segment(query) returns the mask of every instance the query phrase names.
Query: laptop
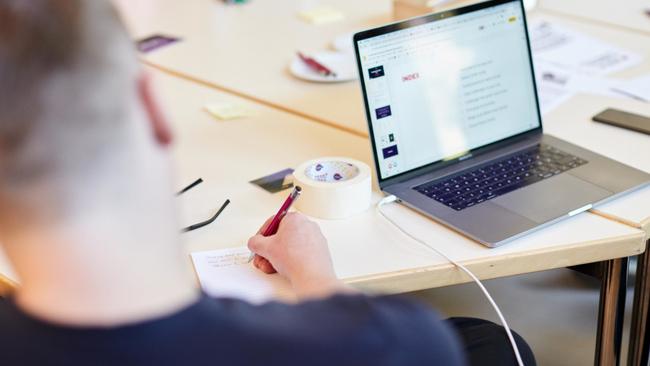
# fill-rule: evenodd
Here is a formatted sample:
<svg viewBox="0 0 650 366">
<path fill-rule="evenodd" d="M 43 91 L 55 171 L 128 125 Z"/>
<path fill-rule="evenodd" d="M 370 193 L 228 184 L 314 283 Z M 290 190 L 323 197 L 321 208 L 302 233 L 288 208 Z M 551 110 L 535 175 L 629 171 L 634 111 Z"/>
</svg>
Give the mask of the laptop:
<svg viewBox="0 0 650 366">
<path fill-rule="evenodd" d="M 489 247 L 496 247 L 557 221 L 574 215 L 647 184 L 650 180 L 650 175 L 555 137 L 544 134 L 535 81 L 524 8 L 521 0 L 492 0 L 470 6 L 411 19 L 354 34 L 354 43 L 378 181 L 382 191 L 396 196 L 400 202 Z"/>
</svg>

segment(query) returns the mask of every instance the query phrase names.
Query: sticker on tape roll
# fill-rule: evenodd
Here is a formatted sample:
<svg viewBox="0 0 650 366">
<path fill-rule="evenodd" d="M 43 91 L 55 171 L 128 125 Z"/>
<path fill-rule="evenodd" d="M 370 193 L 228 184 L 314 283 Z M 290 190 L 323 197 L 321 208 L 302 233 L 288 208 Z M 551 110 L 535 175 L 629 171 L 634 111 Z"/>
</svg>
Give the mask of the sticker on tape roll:
<svg viewBox="0 0 650 366">
<path fill-rule="evenodd" d="M 339 219 L 346 218 L 366 210 L 370 206 L 371 196 L 371 175 L 369 166 L 362 162 L 351 159 L 339 157 L 328 157 L 309 161 L 299 166 L 294 172 L 294 184 L 300 186 L 303 190 L 300 198 L 296 202 L 296 208 L 307 215 L 325 219 Z"/>
</svg>

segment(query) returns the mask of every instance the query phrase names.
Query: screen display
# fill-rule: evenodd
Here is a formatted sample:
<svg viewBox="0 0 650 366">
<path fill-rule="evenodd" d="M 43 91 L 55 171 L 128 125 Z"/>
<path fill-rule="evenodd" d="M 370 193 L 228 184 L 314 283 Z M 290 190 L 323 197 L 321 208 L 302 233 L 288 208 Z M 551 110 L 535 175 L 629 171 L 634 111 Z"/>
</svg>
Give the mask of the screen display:
<svg viewBox="0 0 650 366">
<path fill-rule="evenodd" d="M 459 157 L 471 150 L 539 127 L 540 123 L 523 12 L 520 2 L 515 1 L 444 18 L 357 41 L 358 53 L 371 127 L 381 180 L 439 161 Z"/>
</svg>

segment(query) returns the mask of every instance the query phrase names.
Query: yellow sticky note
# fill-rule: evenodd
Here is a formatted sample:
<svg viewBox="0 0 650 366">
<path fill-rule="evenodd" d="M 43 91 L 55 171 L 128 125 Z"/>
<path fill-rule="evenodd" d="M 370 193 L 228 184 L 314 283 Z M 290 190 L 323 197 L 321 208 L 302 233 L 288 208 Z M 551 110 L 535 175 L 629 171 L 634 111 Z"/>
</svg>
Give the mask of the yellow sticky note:
<svg viewBox="0 0 650 366">
<path fill-rule="evenodd" d="M 254 112 L 250 109 L 244 106 L 238 104 L 223 102 L 218 103 L 211 103 L 204 106 L 204 109 L 211 115 L 216 118 L 220 120 L 229 120 L 253 116 Z"/>
<path fill-rule="evenodd" d="M 312 9 L 300 12 L 299 15 L 302 19 L 309 23 L 319 25 L 317 24 L 322 24 L 334 22 L 342 20 L 344 17 L 343 13 L 329 7 L 318 7 Z"/>
</svg>

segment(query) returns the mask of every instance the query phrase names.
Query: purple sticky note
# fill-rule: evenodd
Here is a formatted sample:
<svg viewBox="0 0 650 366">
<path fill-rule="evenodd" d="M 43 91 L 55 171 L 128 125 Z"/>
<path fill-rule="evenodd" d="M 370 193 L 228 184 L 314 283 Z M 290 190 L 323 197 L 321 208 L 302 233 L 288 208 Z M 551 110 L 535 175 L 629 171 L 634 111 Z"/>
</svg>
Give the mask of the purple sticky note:
<svg viewBox="0 0 650 366">
<path fill-rule="evenodd" d="M 179 38 L 161 35 L 153 35 L 147 38 L 137 41 L 137 48 L 140 52 L 144 53 L 148 53 L 160 48 L 180 41 Z"/>
</svg>

